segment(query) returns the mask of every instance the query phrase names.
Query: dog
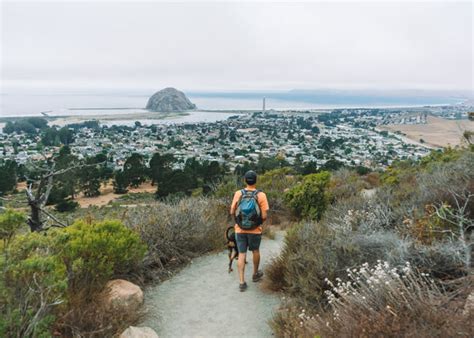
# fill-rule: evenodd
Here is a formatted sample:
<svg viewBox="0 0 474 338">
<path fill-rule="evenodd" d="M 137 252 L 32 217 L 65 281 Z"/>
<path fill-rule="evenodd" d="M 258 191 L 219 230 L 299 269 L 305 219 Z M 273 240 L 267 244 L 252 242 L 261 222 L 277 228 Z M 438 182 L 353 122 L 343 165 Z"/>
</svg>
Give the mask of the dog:
<svg viewBox="0 0 474 338">
<path fill-rule="evenodd" d="M 225 233 L 225 237 L 227 241 L 226 245 L 228 250 L 229 263 L 228 268 L 228 273 L 231 273 L 233 270 L 232 266 L 233 262 L 238 256 L 239 253 L 236 241 L 235 231 L 233 226 L 229 226 L 226 230 Z"/>
</svg>

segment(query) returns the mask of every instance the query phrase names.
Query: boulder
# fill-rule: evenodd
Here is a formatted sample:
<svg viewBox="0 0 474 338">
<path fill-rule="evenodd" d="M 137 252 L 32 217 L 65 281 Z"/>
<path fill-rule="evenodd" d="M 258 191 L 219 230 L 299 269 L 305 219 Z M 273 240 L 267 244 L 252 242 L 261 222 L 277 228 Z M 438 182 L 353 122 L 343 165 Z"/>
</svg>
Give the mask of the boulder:
<svg viewBox="0 0 474 338">
<path fill-rule="evenodd" d="M 107 283 L 106 288 L 105 303 L 112 307 L 118 311 L 135 311 L 139 309 L 143 303 L 144 298 L 143 293 L 140 287 L 128 281 L 120 279 L 115 279 L 117 280 L 112 280 Z"/>
<path fill-rule="evenodd" d="M 185 95 L 184 93 L 174 88 L 169 87 L 159 91 L 150 97 L 146 106 L 146 109 L 157 112 L 179 112 L 196 109 L 196 105 L 191 102 Z"/>
<path fill-rule="evenodd" d="M 159 337 L 156 332 L 152 329 L 148 327 L 138 327 L 130 326 L 118 337 L 121 338 L 157 338 Z"/>
<path fill-rule="evenodd" d="M 469 315 L 472 313 L 474 313 L 474 291 L 470 293 L 466 300 L 466 302 L 464 306 L 464 309 L 463 314 L 465 315 Z"/>
</svg>

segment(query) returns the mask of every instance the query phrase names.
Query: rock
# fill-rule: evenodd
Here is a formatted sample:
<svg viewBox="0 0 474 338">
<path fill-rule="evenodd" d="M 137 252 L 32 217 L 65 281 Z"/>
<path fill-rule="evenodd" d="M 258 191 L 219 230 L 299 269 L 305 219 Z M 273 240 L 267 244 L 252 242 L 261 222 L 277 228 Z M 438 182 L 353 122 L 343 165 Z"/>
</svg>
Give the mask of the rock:
<svg viewBox="0 0 474 338">
<path fill-rule="evenodd" d="M 121 338 L 157 338 L 159 337 L 156 332 L 152 329 L 148 327 L 138 327 L 130 326 L 118 337 Z"/>
<path fill-rule="evenodd" d="M 116 279 L 108 282 L 106 286 L 106 291 L 105 302 L 118 311 L 124 311 L 128 312 L 132 311 L 136 311 L 140 308 L 143 303 L 144 298 L 143 293 L 140 287 L 132 283 L 125 280 L 120 279 Z"/>
<path fill-rule="evenodd" d="M 169 87 L 159 91 L 150 97 L 146 106 L 146 109 L 153 111 L 160 112 L 179 112 L 196 109 L 196 105 L 191 102 L 185 95 L 184 93 L 174 88 Z"/>
<path fill-rule="evenodd" d="M 465 304 L 463 314 L 465 315 L 469 315 L 472 313 L 474 313 L 474 292 L 471 292 L 467 298 Z"/>
</svg>

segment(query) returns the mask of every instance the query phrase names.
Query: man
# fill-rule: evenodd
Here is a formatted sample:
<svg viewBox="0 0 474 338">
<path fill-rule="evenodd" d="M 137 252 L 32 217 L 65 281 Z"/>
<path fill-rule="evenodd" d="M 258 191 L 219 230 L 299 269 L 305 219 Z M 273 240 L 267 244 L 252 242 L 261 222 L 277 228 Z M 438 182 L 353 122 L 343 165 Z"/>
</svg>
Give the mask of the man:
<svg viewBox="0 0 474 338">
<path fill-rule="evenodd" d="M 253 171 L 248 171 L 243 178 L 246 184 L 245 189 L 236 191 L 231 205 L 230 214 L 236 218 L 235 230 L 236 236 L 236 241 L 239 254 L 238 258 L 239 286 L 240 291 L 245 291 L 247 287 L 245 280 L 245 267 L 247 250 L 252 251 L 253 261 L 253 282 L 259 282 L 263 276 L 263 272 L 259 270 L 260 258 L 260 253 L 259 249 L 262 235 L 262 224 L 266 220 L 269 208 L 268 200 L 265 193 L 257 190 L 256 186 L 257 180 L 257 174 Z"/>
</svg>

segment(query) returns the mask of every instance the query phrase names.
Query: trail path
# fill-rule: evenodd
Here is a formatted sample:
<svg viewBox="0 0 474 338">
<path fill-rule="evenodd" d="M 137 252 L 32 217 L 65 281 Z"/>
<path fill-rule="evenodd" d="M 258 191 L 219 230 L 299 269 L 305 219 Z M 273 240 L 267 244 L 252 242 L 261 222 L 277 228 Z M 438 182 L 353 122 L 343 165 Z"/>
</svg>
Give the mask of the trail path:
<svg viewBox="0 0 474 338">
<path fill-rule="evenodd" d="M 236 261 L 234 263 L 234 270 L 230 275 L 227 271 L 228 260 L 226 251 L 221 253 L 209 255 L 195 259 L 191 264 L 169 280 L 148 289 L 145 293 L 146 304 L 149 312 L 145 321 L 141 326 L 148 326 L 154 329 L 160 337 L 222 337 L 226 336 L 253 337 L 271 337 L 272 333 L 268 323 L 280 303 L 279 296 L 263 291 L 260 285 L 251 281 L 252 269 L 252 256 L 248 254 L 248 264 L 246 270 L 246 280 L 249 287 L 245 292 L 239 292 Z M 274 257 L 280 252 L 283 240 L 283 233 L 279 232 L 274 240 L 264 238 L 261 245 L 262 269 Z"/>
</svg>

